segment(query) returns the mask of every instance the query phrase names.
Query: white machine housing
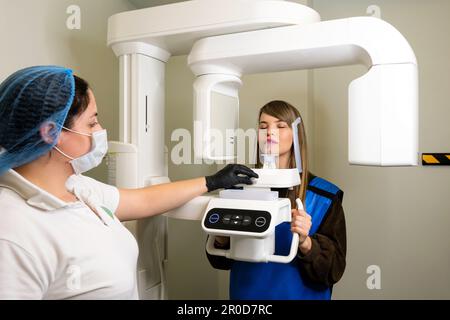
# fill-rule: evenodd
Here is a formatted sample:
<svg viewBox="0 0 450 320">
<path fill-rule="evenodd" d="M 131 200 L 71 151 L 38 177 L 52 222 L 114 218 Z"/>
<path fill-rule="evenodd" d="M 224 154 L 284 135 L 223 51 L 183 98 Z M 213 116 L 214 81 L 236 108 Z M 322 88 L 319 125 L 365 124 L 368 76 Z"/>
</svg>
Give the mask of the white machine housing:
<svg viewBox="0 0 450 320">
<path fill-rule="evenodd" d="M 288 263 L 292 261 L 297 252 L 298 240 L 293 242 L 291 252 L 289 256 L 282 256 L 274 255 L 275 247 L 275 227 L 281 223 L 291 221 L 291 205 L 289 199 L 278 199 L 269 201 L 259 200 L 242 200 L 217 198 L 210 201 L 206 210 L 207 214 L 203 218 L 202 225 L 203 229 L 209 236 L 206 249 L 209 254 L 226 257 L 235 260 L 253 262 L 273 262 Z M 253 225 L 257 219 L 261 219 L 261 226 L 265 231 L 263 232 L 235 230 L 226 228 L 216 229 L 211 227 L 211 223 L 207 223 L 209 219 L 224 209 L 230 209 L 234 214 L 230 213 L 231 216 L 237 216 L 237 206 L 243 214 L 242 218 L 259 211 L 266 213 L 269 218 L 261 216 L 252 220 Z M 215 248 L 214 243 L 215 236 L 230 237 L 230 249 L 227 250 Z M 231 220 L 231 223 L 239 220 Z"/>
<path fill-rule="evenodd" d="M 298 234 L 293 234 L 289 256 L 275 255 L 275 229 L 279 224 L 291 221 L 291 201 L 286 198 L 278 198 L 278 192 L 269 191 L 273 188 L 291 188 L 300 184 L 300 177 L 297 169 L 258 169 L 254 170 L 260 177 L 253 185 L 244 186 L 244 190 L 225 190 L 220 193 L 220 198 L 214 198 L 209 202 L 202 221 L 202 228 L 209 236 L 206 249 L 210 255 L 223 256 L 233 260 L 253 262 L 265 262 L 290 263 L 297 255 L 299 238 Z M 215 236 L 230 237 L 230 248 L 225 250 L 214 247 Z"/>
<path fill-rule="evenodd" d="M 376 166 L 413 166 L 418 164 L 418 72 L 416 58 L 412 49 L 404 37 L 390 24 L 377 18 L 367 17 L 351 18 L 306 24 L 299 26 L 289 26 L 206 38 L 196 42 L 188 59 L 189 66 L 197 77 L 194 87 L 196 120 L 204 123 L 203 132 L 213 131 L 215 121 L 213 115 L 228 112 L 228 118 L 232 118 L 229 113 L 239 111 L 239 101 L 236 97 L 235 85 L 244 74 L 306 69 L 355 64 L 364 64 L 368 69 L 368 73 L 352 82 L 349 87 L 349 164 Z M 216 159 L 217 154 L 213 157 L 205 151 L 215 148 L 208 145 L 210 141 L 204 136 L 196 135 L 196 157 Z M 226 85 L 232 87 L 230 99 L 223 97 Z M 233 148 L 229 145 L 222 157 L 227 159 L 231 156 L 228 151 Z M 216 86 L 206 85 L 212 77 Z M 232 122 L 228 122 L 228 129 L 233 129 Z M 223 144 L 233 144 L 228 138 Z M 213 97 L 220 94 L 220 100 Z"/>
</svg>

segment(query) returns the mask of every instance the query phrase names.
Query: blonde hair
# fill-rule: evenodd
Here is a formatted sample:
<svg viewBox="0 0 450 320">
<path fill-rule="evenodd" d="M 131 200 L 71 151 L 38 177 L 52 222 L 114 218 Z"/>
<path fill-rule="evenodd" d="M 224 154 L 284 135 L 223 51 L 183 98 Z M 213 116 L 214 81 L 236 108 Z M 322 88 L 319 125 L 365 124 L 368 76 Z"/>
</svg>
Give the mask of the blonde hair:
<svg viewBox="0 0 450 320">
<path fill-rule="evenodd" d="M 276 118 L 287 123 L 292 130 L 292 124 L 298 117 L 302 120 L 299 126 L 298 137 L 301 154 L 302 168 L 301 181 L 301 185 L 294 188 L 288 192 L 288 197 L 291 201 L 292 208 L 296 207 L 296 199 L 299 198 L 305 203 L 307 184 L 308 186 L 308 171 L 307 142 L 305 129 L 303 120 L 298 110 L 290 104 L 284 101 L 272 101 L 262 107 L 259 113 L 258 124 L 263 113 Z M 289 168 L 298 168 L 295 159 L 294 146 L 292 144 L 289 163 Z M 257 167 L 261 169 L 262 165 L 260 158 L 259 142 L 258 141 L 257 152 Z"/>
</svg>

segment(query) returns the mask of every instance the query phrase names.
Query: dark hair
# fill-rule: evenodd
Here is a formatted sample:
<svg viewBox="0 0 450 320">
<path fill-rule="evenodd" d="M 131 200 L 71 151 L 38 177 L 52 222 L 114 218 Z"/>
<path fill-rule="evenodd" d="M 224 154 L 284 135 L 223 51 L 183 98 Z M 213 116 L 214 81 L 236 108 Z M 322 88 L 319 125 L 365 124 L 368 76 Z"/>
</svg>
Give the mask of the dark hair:
<svg viewBox="0 0 450 320">
<path fill-rule="evenodd" d="M 82 113 L 86 111 L 90 102 L 89 91 L 90 87 L 87 81 L 79 77 L 74 75 L 75 85 L 75 94 L 74 99 L 65 121 L 64 126 L 67 128 L 71 129 L 77 117 L 79 117 Z"/>
</svg>

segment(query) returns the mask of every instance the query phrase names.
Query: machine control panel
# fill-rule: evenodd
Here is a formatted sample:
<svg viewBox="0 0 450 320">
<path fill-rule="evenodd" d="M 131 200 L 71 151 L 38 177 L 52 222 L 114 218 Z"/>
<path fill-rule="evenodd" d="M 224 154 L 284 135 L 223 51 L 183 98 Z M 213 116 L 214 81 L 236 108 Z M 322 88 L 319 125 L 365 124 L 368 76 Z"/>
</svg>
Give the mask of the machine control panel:
<svg viewBox="0 0 450 320">
<path fill-rule="evenodd" d="M 262 233 L 266 231 L 269 228 L 271 220 L 270 212 L 264 211 L 237 209 L 214 208 L 208 212 L 204 221 L 205 227 L 210 229 L 225 230 L 241 231 L 245 232 Z"/>
</svg>

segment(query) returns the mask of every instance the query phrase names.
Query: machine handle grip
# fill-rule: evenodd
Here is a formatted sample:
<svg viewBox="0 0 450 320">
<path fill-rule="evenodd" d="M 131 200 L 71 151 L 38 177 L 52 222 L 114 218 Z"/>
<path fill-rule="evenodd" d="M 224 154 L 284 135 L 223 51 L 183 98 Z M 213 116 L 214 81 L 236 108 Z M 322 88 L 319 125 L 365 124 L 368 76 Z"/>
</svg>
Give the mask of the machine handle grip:
<svg viewBox="0 0 450 320">
<path fill-rule="evenodd" d="M 207 243 L 206 250 L 210 255 L 223 256 L 227 257 L 227 253 L 231 250 L 218 249 L 214 246 L 215 238 L 214 236 L 210 235 L 208 238 Z"/>
<path fill-rule="evenodd" d="M 296 257 L 298 250 L 299 240 L 299 236 L 296 232 L 295 234 L 294 232 L 293 237 L 291 244 L 290 254 L 288 256 L 274 255 L 270 255 L 267 260 L 270 262 L 283 263 L 289 263 Z"/>
<path fill-rule="evenodd" d="M 298 251 L 299 241 L 299 236 L 297 233 L 293 233 L 293 236 L 291 244 L 290 253 L 288 256 L 274 255 L 270 255 L 267 260 L 270 262 L 283 263 L 290 263 L 296 256 Z M 304 207 L 300 199 L 296 199 L 298 210 L 304 210 Z M 291 223 L 292 221 L 292 216 L 291 218 Z"/>
<path fill-rule="evenodd" d="M 304 210 L 304 207 L 302 202 L 298 197 L 296 200 L 297 205 L 297 209 L 300 210 Z"/>
</svg>

